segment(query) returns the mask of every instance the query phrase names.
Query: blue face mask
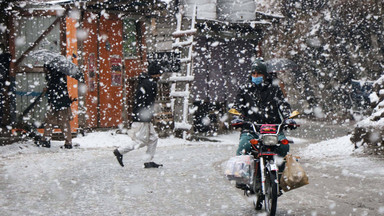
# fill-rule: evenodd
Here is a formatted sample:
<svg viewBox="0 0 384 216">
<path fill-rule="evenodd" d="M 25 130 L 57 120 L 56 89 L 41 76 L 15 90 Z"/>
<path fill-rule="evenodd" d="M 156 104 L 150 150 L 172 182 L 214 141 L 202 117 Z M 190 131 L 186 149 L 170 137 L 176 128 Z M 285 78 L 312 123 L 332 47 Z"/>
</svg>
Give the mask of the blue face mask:
<svg viewBox="0 0 384 216">
<path fill-rule="evenodd" d="M 258 77 L 253 77 L 252 75 L 252 82 L 256 84 L 257 85 L 261 84 L 263 80 L 263 77 L 262 76 Z"/>
</svg>

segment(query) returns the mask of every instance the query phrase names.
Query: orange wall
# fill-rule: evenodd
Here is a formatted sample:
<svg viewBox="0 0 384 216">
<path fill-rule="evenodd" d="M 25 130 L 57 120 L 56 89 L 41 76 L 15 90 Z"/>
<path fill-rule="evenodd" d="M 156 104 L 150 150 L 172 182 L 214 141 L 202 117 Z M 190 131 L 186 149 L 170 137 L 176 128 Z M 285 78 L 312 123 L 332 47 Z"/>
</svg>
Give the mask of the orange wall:
<svg viewBox="0 0 384 216">
<path fill-rule="evenodd" d="M 85 11 L 83 19 L 83 28 L 87 33 L 87 38 L 83 42 L 83 64 L 85 83 L 87 90 L 85 97 L 86 119 L 86 123 L 87 127 L 93 128 L 98 126 L 98 115 L 97 111 L 98 101 L 98 64 L 98 49 L 97 45 L 98 25 L 98 19 L 94 18 L 91 13 Z"/>
<path fill-rule="evenodd" d="M 67 56 L 71 56 L 74 54 L 78 55 L 77 54 L 77 43 L 76 28 L 75 26 L 77 22 L 74 20 L 70 18 L 66 18 L 67 40 L 66 42 Z M 78 81 L 72 78 L 68 77 L 67 76 L 68 80 L 67 84 L 68 86 L 69 96 L 72 98 L 78 98 Z M 78 101 L 76 101 L 72 103 L 71 107 L 74 118 L 70 123 L 72 132 L 76 132 L 77 129 L 79 124 L 78 123 Z M 77 59 L 74 59 L 73 63 L 77 64 Z"/>
<path fill-rule="evenodd" d="M 112 72 L 111 68 L 113 63 L 112 57 L 120 56 L 121 62 L 125 66 L 121 68 L 121 75 L 125 73 L 125 77 L 121 77 L 121 81 L 125 81 L 127 77 L 137 77 L 145 68 L 143 63 L 146 58 L 145 48 L 142 50 L 138 49 L 138 58 L 132 59 L 123 59 L 122 34 L 123 22 L 115 15 L 111 14 L 107 20 L 105 17 L 97 18 L 89 12 L 84 12 L 82 27 L 88 34 L 87 38 L 83 42 L 82 46 L 83 54 L 83 66 L 87 91 L 85 97 L 85 102 L 87 118 L 87 127 L 117 127 L 123 120 L 123 112 L 127 112 L 132 104 L 133 93 L 134 91 L 132 81 L 125 83 L 126 89 L 127 107 L 123 108 L 123 82 L 120 86 L 112 85 Z M 90 77 L 90 70 L 96 71 L 96 76 Z M 142 36 L 140 43 L 145 47 L 145 38 Z M 94 62 L 97 65 L 90 66 L 89 61 Z M 142 33 L 145 29 L 143 24 L 141 28 Z M 100 105 L 98 113 L 98 101 Z"/>
<path fill-rule="evenodd" d="M 99 43 L 100 78 L 99 82 L 100 86 L 99 90 L 100 100 L 100 127 L 112 127 L 116 126 L 122 122 L 123 100 L 122 102 L 123 94 L 123 83 L 117 86 L 112 85 L 112 75 L 111 67 L 113 63 L 112 61 L 112 56 L 119 56 L 123 63 L 122 48 L 122 22 L 116 15 L 110 14 L 109 19 L 106 19 L 103 15 L 100 19 L 100 37 L 102 38 Z M 122 67 L 121 74 L 121 81 L 123 81 L 122 73 L 123 74 Z"/>
</svg>

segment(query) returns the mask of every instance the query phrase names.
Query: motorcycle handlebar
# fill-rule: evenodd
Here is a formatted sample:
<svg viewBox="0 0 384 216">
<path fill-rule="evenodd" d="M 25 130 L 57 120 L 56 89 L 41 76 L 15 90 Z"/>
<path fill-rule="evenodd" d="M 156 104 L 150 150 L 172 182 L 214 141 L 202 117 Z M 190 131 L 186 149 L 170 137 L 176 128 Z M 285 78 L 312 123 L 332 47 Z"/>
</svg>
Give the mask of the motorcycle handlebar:
<svg viewBox="0 0 384 216">
<path fill-rule="evenodd" d="M 300 127 L 300 125 L 298 124 L 283 124 L 289 126 L 293 126 Z"/>
<path fill-rule="evenodd" d="M 256 126 L 261 126 L 265 124 L 256 124 L 252 122 L 248 121 L 242 121 L 244 122 L 240 122 L 232 123 L 233 126 L 237 126 L 245 124 L 249 124 L 252 125 L 252 124 Z M 288 126 L 293 126 L 300 127 L 300 125 L 298 124 L 288 124 L 282 123 L 280 124 L 275 124 L 273 125 Z"/>
<path fill-rule="evenodd" d="M 263 124 L 259 124 L 247 121 L 243 121 L 241 122 L 237 122 L 232 124 L 233 127 L 238 128 L 243 126 L 243 124 L 249 124 L 250 126 L 255 132 L 259 130 L 262 125 L 265 125 Z M 278 133 L 282 130 L 293 129 L 295 129 L 301 126 L 298 124 L 285 124 L 284 122 L 280 124 L 271 124 L 277 126 L 277 133 Z"/>
</svg>

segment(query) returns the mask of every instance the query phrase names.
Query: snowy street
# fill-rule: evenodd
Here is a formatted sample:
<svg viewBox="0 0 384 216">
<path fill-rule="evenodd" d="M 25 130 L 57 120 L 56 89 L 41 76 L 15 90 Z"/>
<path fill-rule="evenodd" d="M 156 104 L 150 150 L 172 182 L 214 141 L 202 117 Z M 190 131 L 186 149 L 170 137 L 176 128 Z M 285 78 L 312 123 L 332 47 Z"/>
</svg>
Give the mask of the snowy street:
<svg viewBox="0 0 384 216">
<path fill-rule="evenodd" d="M 235 0 L 0 0 L 0 216 L 384 216 L 384 0 Z M 282 176 L 284 157 L 288 151 L 287 168 Z M 252 154 L 233 158 L 237 154 Z"/>
<path fill-rule="evenodd" d="M 172 138 L 160 139 L 155 161 L 165 166 L 158 169 L 143 169 L 143 160 L 145 148 L 131 152 L 124 156 L 125 167 L 119 166 L 112 152 L 115 146 L 123 145 L 129 138 L 125 135 L 108 132 L 97 132 L 73 140 L 81 145 L 80 149 L 64 150 L 58 147 L 64 143 L 57 140 L 50 149 L 35 147 L 29 142 L 0 147 L 0 215 L 180 215 L 263 215 L 263 212 L 255 212 L 250 198 L 243 196 L 242 191 L 236 189 L 233 184 L 226 180 L 223 174 L 223 164 L 235 153 L 238 137 L 237 132 L 212 138 L 219 142 L 193 142 Z M 362 156 L 358 153 L 352 153 L 353 146 L 345 134 L 337 139 L 322 126 L 322 130 L 317 132 L 334 138 L 326 141 L 303 139 L 304 131 L 309 134 L 307 122 L 303 122 L 301 128 L 291 134 L 296 143 L 290 147 L 294 155 L 302 156 L 300 162 L 308 173 L 310 184 L 301 188 L 286 193 L 278 199 L 278 215 L 384 215 L 384 190 L 380 187 L 384 174 L 384 161 Z"/>
</svg>

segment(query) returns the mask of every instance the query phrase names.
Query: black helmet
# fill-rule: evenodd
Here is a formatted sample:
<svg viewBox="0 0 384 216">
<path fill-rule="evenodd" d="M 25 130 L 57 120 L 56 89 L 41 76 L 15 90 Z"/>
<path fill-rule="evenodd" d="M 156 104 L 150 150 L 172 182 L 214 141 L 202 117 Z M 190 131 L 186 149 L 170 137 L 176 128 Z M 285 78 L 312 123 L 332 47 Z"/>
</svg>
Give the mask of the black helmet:
<svg viewBox="0 0 384 216">
<path fill-rule="evenodd" d="M 267 68 L 263 60 L 261 59 L 257 59 L 252 63 L 251 67 L 252 73 L 256 71 L 258 72 L 256 73 L 262 74 L 267 77 L 268 76 L 270 75 L 267 72 Z"/>
</svg>

